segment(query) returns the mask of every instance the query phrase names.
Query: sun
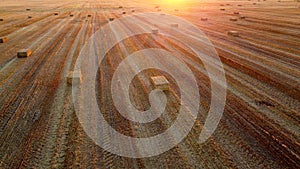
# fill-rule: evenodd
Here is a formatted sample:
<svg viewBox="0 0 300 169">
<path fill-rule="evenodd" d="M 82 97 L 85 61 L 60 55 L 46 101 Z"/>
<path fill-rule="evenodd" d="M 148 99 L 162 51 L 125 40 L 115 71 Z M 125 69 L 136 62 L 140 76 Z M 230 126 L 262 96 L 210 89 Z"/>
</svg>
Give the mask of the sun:
<svg viewBox="0 0 300 169">
<path fill-rule="evenodd" d="M 182 3 L 187 0 L 164 0 L 168 3 L 176 4 L 180 3 Z"/>
<path fill-rule="evenodd" d="M 163 0 L 161 3 L 166 5 L 170 7 L 173 7 L 171 6 L 176 7 L 174 6 L 180 7 L 180 6 L 185 4 L 188 0 Z"/>
</svg>

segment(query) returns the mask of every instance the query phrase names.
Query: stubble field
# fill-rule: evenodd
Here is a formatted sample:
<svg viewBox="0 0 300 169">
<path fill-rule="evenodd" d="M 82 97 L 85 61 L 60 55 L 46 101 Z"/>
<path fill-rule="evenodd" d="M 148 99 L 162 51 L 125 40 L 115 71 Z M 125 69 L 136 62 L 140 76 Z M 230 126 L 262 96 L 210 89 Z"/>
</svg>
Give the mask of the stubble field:
<svg viewBox="0 0 300 169">
<path fill-rule="evenodd" d="M 0 168 L 243 168 L 270 168 L 274 169 L 291 168 L 300 168 L 300 24 L 300 2 L 290 1 L 279 2 L 274 0 L 258 1 L 251 0 L 182 2 L 176 3 L 157 1 L 121 1 L 97 0 L 37 1 L 32 0 L 24 1 L 3 0 L 0 6 L 0 37 L 8 37 L 8 42 L 0 44 Z M 106 119 L 116 130 L 126 135 L 136 137 L 148 137 L 162 132 L 168 128 L 176 118 L 179 107 L 179 92 L 176 83 L 168 75 L 156 70 L 148 70 L 135 77 L 130 87 L 131 102 L 141 111 L 149 108 L 148 96 L 152 88 L 148 78 L 155 75 L 165 75 L 171 83 L 171 90 L 167 92 L 168 100 L 165 114 L 149 124 L 139 124 L 130 121 L 121 116 L 112 104 L 111 97 L 107 96 L 110 90 L 110 79 L 118 65 L 129 53 L 146 48 L 163 48 L 176 51 L 175 56 L 187 63 L 196 77 L 201 97 L 199 101 L 201 105 L 195 125 L 188 135 L 179 145 L 160 155 L 147 158 L 126 158 L 108 152 L 99 147 L 87 136 L 77 118 L 72 101 L 72 87 L 65 81 L 69 71 L 73 70 L 81 49 L 91 36 L 103 26 L 110 23 L 109 18 L 119 18 L 143 12 L 153 12 L 166 13 L 184 18 L 198 27 L 207 35 L 215 47 L 224 66 L 228 88 L 225 110 L 217 129 L 207 142 L 198 145 L 198 137 L 206 117 L 210 103 L 210 83 L 202 63 L 196 59 L 184 46 L 163 36 L 148 35 L 140 35 L 122 42 L 109 52 L 99 72 L 97 82 L 99 103 Z M 16 58 L 17 51 L 24 48 L 30 48 L 33 52 L 29 58 Z M 124 22 L 114 30 L 123 29 L 129 31 L 136 31 Z M 144 21 L 142 17 L 136 17 L 136 22 L 152 26 L 155 24 Z M 106 37 L 102 44 L 119 36 L 118 31 L 114 31 L 114 37 Z M 227 31 L 239 31 L 239 37 L 228 36 Z M 167 64 L 168 61 L 161 58 L 160 62 Z M 172 24 L 162 20 L 157 23 Z M 203 21 L 203 16 L 209 20 Z M 236 21 L 229 20 L 236 17 Z"/>
</svg>

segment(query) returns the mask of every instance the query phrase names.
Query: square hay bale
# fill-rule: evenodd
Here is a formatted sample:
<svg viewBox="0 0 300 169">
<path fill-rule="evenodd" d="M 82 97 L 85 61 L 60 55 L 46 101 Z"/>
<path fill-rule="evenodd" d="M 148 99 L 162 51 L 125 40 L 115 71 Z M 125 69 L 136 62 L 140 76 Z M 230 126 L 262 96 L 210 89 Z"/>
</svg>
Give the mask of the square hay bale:
<svg viewBox="0 0 300 169">
<path fill-rule="evenodd" d="M 73 17 L 75 15 L 71 14 L 70 13 L 70 17 Z"/>
<path fill-rule="evenodd" d="M 91 17 L 90 13 L 88 16 L 89 17 Z"/>
<path fill-rule="evenodd" d="M 172 22 L 171 27 L 176 28 L 180 27 L 179 26 L 177 23 L 173 23 Z"/>
<path fill-rule="evenodd" d="M 219 9 L 222 11 L 225 11 L 225 9 L 223 8 Z"/>
<path fill-rule="evenodd" d="M 114 19 L 114 17 L 110 17 L 109 20 L 109 21 L 113 21 Z"/>
<path fill-rule="evenodd" d="M 0 18 L 0 21 L 4 21 L 4 19 Z"/>
<path fill-rule="evenodd" d="M 120 9 L 124 7 L 123 6 L 119 6 Z"/>
<path fill-rule="evenodd" d="M 152 33 L 154 34 L 158 34 L 159 32 L 159 30 L 157 29 L 152 29 Z"/>
<path fill-rule="evenodd" d="M 238 37 L 239 37 L 239 32 L 237 31 L 230 31 L 227 33 L 229 36 Z"/>
<path fill-rule="evenodd" d="M 235 21 L 233 22 L 237 21 L 237 18 L 231 18 L 228 20 L 233 21 Z"/>
<path fill-rule="evenodd" d="M 6 43 L 8 40 L 8 38 L 6 37 L 1 37 L 0 39 L 0 43 Z"/>
<path fill-rule="evenodd" d="M 27 7 L 26 11 L 30 11 L 32 9 L 28 8 Z"/>
<path fill-rule="evenodd" d="M 201 21 L 208 21 L 208 18 L 207 17 L 203 17 L 202 16 Z"/>
<path fill-rule="evenodd" d="M 76 85 L 81 83 L 82 78 L 81 71 L 77 70 L 73 71 L 69 71 L 69 72 L 66 78 L 67 79 L 67 83 L 70 85 Z M 73 82 L 74 80 L 74 84 Z"/>
<path fill-rule="evenodd" d="M 32 52 L 31 49 L 23 49 L 17 52 L 17 57 L 20 58 L 25 58 L 31 56 Z"/>
<path fill-rule="evenodd" d="M 170 89 L 168 80 L 163 76 L 153 76 L 155 77 L 151 77 L 151 83 L 155 89 L 159 89 L 165 91 L 166 91 Z"/>
<path fill-rule="evenodd" d="M 32 17 L 33 16 L 28 16 L 28 19 L 31 19 Z"/>
<path fill-rule="evenodd" d="M 54 15 L 58 15 L 57 11 L 55 14 L 54 12 Z"/>
</svg>

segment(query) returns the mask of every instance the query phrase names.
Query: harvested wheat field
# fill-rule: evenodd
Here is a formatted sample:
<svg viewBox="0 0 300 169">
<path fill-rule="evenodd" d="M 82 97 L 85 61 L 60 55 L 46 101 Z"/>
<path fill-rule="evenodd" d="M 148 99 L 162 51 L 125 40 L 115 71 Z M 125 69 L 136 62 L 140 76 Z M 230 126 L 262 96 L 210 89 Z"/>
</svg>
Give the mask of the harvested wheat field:
<svg viewBox="0 0 300 169">
<path fill-rule="evenodd" d="M 22 1 L 8 0 L 0 1 L 0 169 L 17 168 L 181 168 L 262 168 L 279 169 L 288 168 L 295 169 L 300 168 L 300 0 L 151 0 L 147 1 L 139 0 L 26 0 Z M 138 142 L 166 132 L 181 116 L 181 111 L 187 118 L 183 126 L 177 125 L 172 134 L 167 134 L 164 140 L 152 142 Z M 105 122 L 98 124 L 98 116 L 85 111 L 83 117 L 77 112 L 87 108 L 94 110 L 93 100 L 98 107 Z M 141 65 L 159 65 L 175 72 L 164 71 L 154 68 L 147 68 L 132 76 L 133 72 L 141 69 Z M 185 64 L 195 81 L 184 76 L 185 67 L 174 66 L 172 61 L 179 61 Z M 224 80 L 209 74 L 210 69 L 224 73 Z M 199 142 L 203 130 L 210 131 L 212 135 L 203 141 Z M 215 120 L 214 126 L 206 127 L 206 119 Z M 154 113 L 157 118 L 146 121 L 152 113 L 158 110 L 163 113 Z M 195 49 L 189 46 L 202 49 L 200 60 Z M 76 100 L 75 95 L 93 91 Z M 190 93 L 194 81 L 198 92 Z M 96 141 L 89 134 L 99 132 Z M 210 49 L 217 54 L 216 58 L 210 57 Z M 94 80 L 88 77 L 91 71 L 95 72 Z M 130 106 L 126 111 L 119 111 L 120 107 Z M 179 83 L 173 75 L 184 78 Z M 170 37 L 167 33 L 177 35 L 178 39 Z M 181 84 L 187 84 L 185 90 L 181 90 Z M 122 135 L 124 139 L 118 139 L 115 133 Z M 189 105 L 197 106 L 196 113 Z M 145 117 L 143 121 L 135 121 L 139 117 Z M 222 107 L 223 112 L 217 112 L 217 107 Z M 165 103 L 165 107 L 152 107 Z M 213 83 L 220 89 L 216 92 Z M 201 29 L 203 34 L 194 33 Z M 188 28 L 186 22 L 194 26 Z M 92 84 L 90 88 L 82 84 Z M 213 104 L 220 103 L 223 98 L 225 104 Z M 165 52 L 173 53 L 169 57 Z M 221 113 L 219 122 L 217 113 Z M 166 148 L 169 143 L 174 146 Z M 120 76 L 114 76 L 117 71 Z M 187 102 L 181 102 L 186 98 Z"/>
</svg>

